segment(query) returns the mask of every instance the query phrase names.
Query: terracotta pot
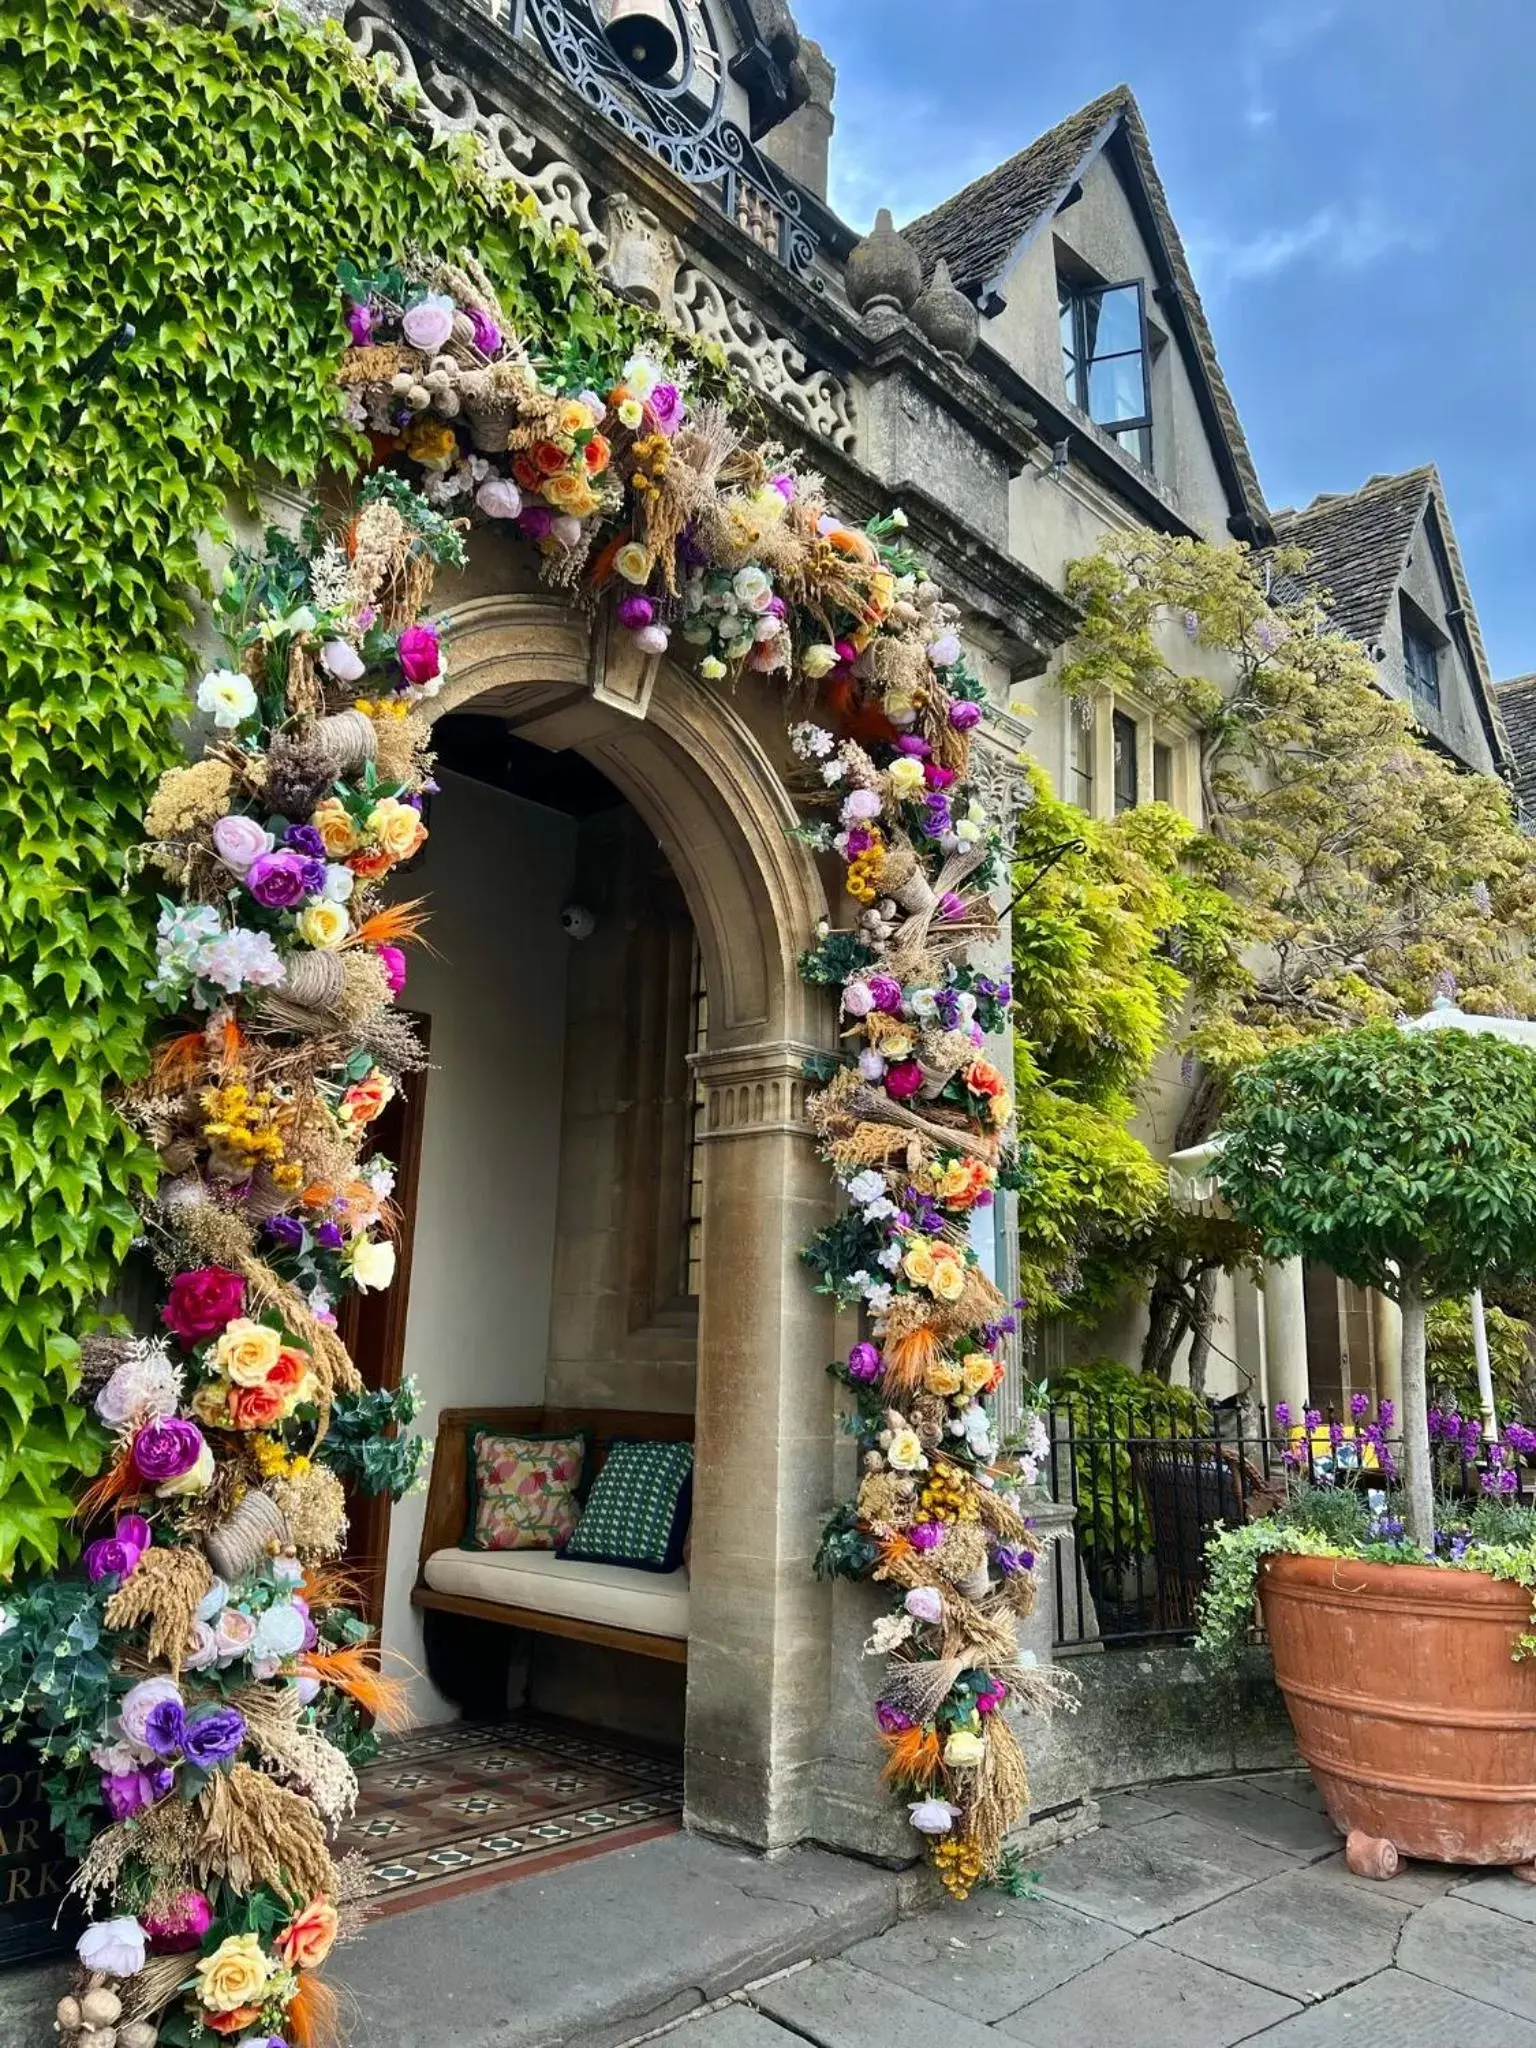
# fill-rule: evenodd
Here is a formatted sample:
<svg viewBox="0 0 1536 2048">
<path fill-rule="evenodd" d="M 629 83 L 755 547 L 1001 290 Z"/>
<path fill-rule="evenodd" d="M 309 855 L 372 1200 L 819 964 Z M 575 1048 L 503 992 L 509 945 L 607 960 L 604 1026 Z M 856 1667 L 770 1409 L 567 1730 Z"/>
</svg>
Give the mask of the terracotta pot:
<svg viewBox="0 0 1536 2048">
<path fill-rule="evenodd" d="M 1262 1564 L 1260 1594 L 1275 1667 L 1300 1749 L 1337 1827 L 1392 1843 L 1403 1855 L 1463 1865 L 1528 1865 L 1536 1858 L 1536 1661 L 1512 1659 L 1513 1640 L 1530 1625 L 1531 1596 L 1525 1589 L 1480 1573 L 1277 1554 Z"/>
</svg>

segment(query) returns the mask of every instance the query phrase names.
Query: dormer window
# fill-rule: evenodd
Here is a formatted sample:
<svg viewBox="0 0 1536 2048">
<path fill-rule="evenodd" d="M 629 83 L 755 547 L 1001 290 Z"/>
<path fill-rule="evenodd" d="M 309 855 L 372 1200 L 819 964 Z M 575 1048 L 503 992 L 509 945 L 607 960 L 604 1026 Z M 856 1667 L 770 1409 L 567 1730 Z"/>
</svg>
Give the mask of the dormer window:
<svg viewBox="0 0 1536 2048">
<path fill-rule="evenodd" d="M 1405 674 L 1413 698 L 1438 712 L 1442 708 L 1439 672 L 1439 651 L 1434 641 L 1405 617 L 1403 624 L 1403 639 Z"/>
<path fill-rule="evenodd" d="M 1142 285 L 1138 280 L 1119 284 L 1086 285 L 1064 276 L 1059 278 L 1059 309 L 1064 378 L 1069 399 L 1144 467 L 1152 468 L 1152 434 L 1147 337 Z"/>
</svg>

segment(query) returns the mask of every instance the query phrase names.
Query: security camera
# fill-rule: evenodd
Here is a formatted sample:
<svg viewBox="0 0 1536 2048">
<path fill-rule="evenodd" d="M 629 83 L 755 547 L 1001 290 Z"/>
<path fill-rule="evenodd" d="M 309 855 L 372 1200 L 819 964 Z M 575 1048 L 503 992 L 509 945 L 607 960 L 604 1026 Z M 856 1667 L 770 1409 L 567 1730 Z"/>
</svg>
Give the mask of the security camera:
<svg viewBox="0 0 1536 2048">
<path fill-rule="evenodd" d="M 596 920 L 593 913 L 583 905 L 572 903 L 563 907 L 560 914 L 561 927 L 572 940 L 584 940 L 592 935 L 596 927 Z"/>
</svg>

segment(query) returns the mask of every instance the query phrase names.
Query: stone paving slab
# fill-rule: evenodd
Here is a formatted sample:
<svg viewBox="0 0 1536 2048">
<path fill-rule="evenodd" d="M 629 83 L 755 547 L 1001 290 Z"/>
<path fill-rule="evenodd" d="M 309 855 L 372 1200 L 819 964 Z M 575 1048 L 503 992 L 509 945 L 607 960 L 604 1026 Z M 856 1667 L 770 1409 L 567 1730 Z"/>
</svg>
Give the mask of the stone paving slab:
<svg viewBox="0 0 1536 2048">
<path fill-rule="evenodd" d="M 1155 1788 L 1131 1792 L 1120 1792 L 1101 1796 L 1098 1802 L 1101 1827 L 1118 1829 L 1157 1820 L 1173 1813 L 1176 1806 L 1159 1790 Z"/>
<path fill-rule="evenodd" d="M 749 1993 L 755 2006 L 819 2048 L 933 2048 L 941 2041 L 945 2048 L 998 2048 L 994 2030 L 944 2004 L 936 2003 L 843 1960 L 833 1960 L 784 1976 Z"/>
<path fill-rule="evenodd" d="M 1123 1948 L 1071 1981 L 997 2024 L 993 2032 L 1031 2048 L 1098 2048 L 1098 2044 L 1134 2041 L 1147 2048 L 1230 2048 L 1299 2011 L 1297 2003 L 1145 1940 Z"/>
<path fill-rule="evenodd" d="M 998 2019 L 1071 1979 L 1130 1941 L 1129 1935 L 1103 1922 L 1044 1900 L 1011 1901 L 980 1893 L 961 1906 L 942 1906 L 849 1949 L 844 1960 L 984 2023 Z"/>
<path fill-rule="evenodd" d="M 1396 1957 L 1398 1968 L 1452 1989 L 1466 1991 L 1523 2019 L 1536 2016 L 1536 1926 L 1453 1895 L 1435 1901 L 1416 1913 L 1403 1930 Z"/>
<path fill-rule="evenodd" d="M 701 2015 L 675 2034 L 669 2033 L 663 2039 L 677 2048 L 792 2048 L 797 2038 L 747 2005 L 732 2003 L 712 2013 Z"/>
<path fill-rule="evenodd" d="M 895 1922 L 896 1876 L 814 1849 L 769 1861 L 682 1833 L 565 1866 L 545 1878 L 530 1877 L 374 1922 L 360 1941 L 338 1952 L 335 1975 L 354 2014 L 353 2035 L 371 2048 L 423 2048 L 428 2040 L 469 2048 L 611 2048 L 795 1962 L 832 1953 Z"/>
<path fill-rule="evenodd" d="M 1260 2037 L 1256 2048 L 1536 2048 L 1536 2026 L 1493 2007 L 1390 1968 L 1286 2021 Z"/>
<path fill-rule="evenodd" d="M 1186 1814 L 1116 1831 L 1101 1829 L 1051 1854 L 1043 1864 L 1039 1878 L 1043 1895 L 1136 1934 L 1145 1934 L 1203 1909 L 1263 1878 L 1291 1868 L 1291 1858 L 1225 1828 L 1217 1828 Z"/>
<path fill-rule="evenodd" d="M 1481 1873 L 1456 1885 L 1450 1895 L 1473 1904 L 1503 1913 L 1515 1919 L 1536 1925 L 1536 1885 L 1531 1885 L 1500 1872 L 1496 1874 Z"/>
<path fill-rule="evenodd" d="M 1159 1943 L 1209 1965 L 1303 2002 L 1317 2001 L 1390 1965 L 1403 1920 L 1417 1908 L 1409 1894 L 1362 1879 L 1333 1877 L 1324 1866 L 1311 1866 L 1273 1877 L 1163 1929 L 1153 1937 Z"/>
<path fill-rule="evenodd" d="M 1229 1781 L 1272 1796 L 1283 1798 L 1321 1814 L 1326 1812 L 1325 1804 L 1308 1769 L 1256 1773 Z"/>
<path fill-rule="evenodd" d="M 1278 1796 L 1247 1781 L 1196 1781 L 1170 1789 L 1169 1797 L 1174 1808 L 1218 1827 L 1229 1828 L 1264 1845 L 1307 1862 L 1338 1853 L 1341 1837 L 1326 1813 L 1297 1800 Z"/>
</svg>

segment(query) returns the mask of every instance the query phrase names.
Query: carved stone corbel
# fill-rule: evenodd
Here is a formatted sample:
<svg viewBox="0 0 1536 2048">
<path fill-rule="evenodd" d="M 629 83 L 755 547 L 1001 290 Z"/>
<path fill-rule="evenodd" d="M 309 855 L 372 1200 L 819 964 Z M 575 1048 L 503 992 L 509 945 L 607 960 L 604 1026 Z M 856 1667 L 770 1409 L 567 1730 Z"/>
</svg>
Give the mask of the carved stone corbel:
<svg viewBox="0 0 1536 2048">
<path fill-rule="evenodd" d="M 656 214 L 623 192 L 614 192 L 603 201 L 599 214 L 599 225 L 608 249 L 600 267 L 610 282 L 630 299 L 669 320 L 674 314 L 674 285 L 684 252 L 678 239 L 666 228 Z"/>
</svg>

